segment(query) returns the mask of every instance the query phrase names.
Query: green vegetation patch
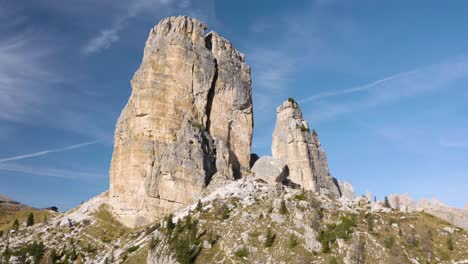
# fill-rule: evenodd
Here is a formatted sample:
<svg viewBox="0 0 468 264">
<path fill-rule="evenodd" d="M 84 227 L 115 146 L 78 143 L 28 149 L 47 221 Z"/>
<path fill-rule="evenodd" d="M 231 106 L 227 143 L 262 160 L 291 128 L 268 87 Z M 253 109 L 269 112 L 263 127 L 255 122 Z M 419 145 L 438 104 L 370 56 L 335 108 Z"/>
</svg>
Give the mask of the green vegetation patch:
<svg viewBox="0 0 468 264">
<path fill-rule="evenodd" d="M 93 224 L 85 228 L 84 231 L 88 235 L 105 243 L 109 243 L 117 238 L 122 237 L 130 233 L 132 230 L 124 226 L 118 221 L 112 215 L 103 205 L 95 215 L 96 219 Z M 93 243 L 92 241 L 89 242 Z"/>
<path fill-rule="evenodd" d="M 337 238 L 341 238 L 347 240 L 350 238 L 353 231 L 353 229 L 356 225 L 356 221 L 354 216 L 351 217 L 343 216 L 342 215 L 340 224 L 331 223 L 333 224 L 327 224 L 325 229 L 320 232 L 319 240 L 322 244 L 322 252 L 326 253 L 330 252 L 330 244 L 336 241 Z"/>
</svg>

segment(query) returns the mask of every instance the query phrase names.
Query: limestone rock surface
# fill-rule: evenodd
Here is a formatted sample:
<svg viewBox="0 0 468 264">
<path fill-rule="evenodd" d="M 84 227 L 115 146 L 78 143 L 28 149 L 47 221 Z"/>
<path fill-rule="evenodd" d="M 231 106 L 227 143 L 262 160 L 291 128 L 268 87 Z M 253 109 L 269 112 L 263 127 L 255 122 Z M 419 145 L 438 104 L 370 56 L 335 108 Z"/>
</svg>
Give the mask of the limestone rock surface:
<svg viewBox="0 0 468 264">
<path fill-rule="evenodd" d="M 350 183 L 339 180 L 338 179 L 338 184 L 342 197 L 346 198 L 349 200 L 354 200 L 355 198 L 355 194 L 353 186 Z"/>
<path fill-rule="evenodd" d="M 468 209 L 464 208 L 457 208 L 451 207 L 441 202 L 436 199 L 422 199 L 418 201 L 417 210 L 426 212 L 433 215 L 438 217 L 452 224 L 462 228 L 468 231 Z"/>
<path fill-rule="evenodd" d="M 252 168 L 252 175 L 257 178 L 263 180 L 268 183 L 273 184 L 286 180 L 288 173 L 288 168 L 285 162 L 279 159 L 277 159 L 267 156 L 263 156 L 258 160 L 257 160 Z"/>
<path fill-rule="evenodd" d="M 171 17 L 163 20 L 151 30 L 145 48 L 142 63 L 131 81 L 132 93 L 116 124 L 114 149 L 110 171 L 110 202 L 117 217 L 127 226 L 139 226 L 149 223 L 197 198 L 200 192 L 208 185 L 215 174 L 219 178 L 234 179 L 248 174 L 253 126 L 250 68 L 244 61 L 244 55 L 234 49 L 229 41 L 213 32 L 205 35 L 206 25 L 196 19 L 185 17 Z"/>
<path fill-rule="evenodd" d="M 325 152 L 321 146 L 318 136 L 313 130 L 311 133 L 308 123 L 304 120 L 298 104 L 293 100 L 287 100 L 282 105 L 277 108 L 277 119 L 272 141 L 272 153 L 273 157 L 285 161 L 289 169 L 289 177 L 292 182 L 300 185 L 305 189 L 328 195 L 335 197 L 340 197 L 341 195 L 337 182 L 330 174 Z"/>
</svg>

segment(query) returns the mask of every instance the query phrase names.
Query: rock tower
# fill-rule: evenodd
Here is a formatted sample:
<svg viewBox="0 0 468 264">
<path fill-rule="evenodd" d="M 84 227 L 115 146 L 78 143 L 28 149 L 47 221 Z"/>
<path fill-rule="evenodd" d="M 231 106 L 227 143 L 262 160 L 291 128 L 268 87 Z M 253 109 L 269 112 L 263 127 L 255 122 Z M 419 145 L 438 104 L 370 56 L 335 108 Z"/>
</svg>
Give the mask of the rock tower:
<svg viewBox="0 0 468 264">
<path fill-rule="evenodd" d="M 110 202 L 116 215 L 125 225 L 134 227 L 146 224 L 196 199 L 208 184 L 214 179 L 231 180 L 247 175 L 249 171 L 253 125 L 250 67 L 244 61 L 244 55 L 233 48 L 230 42 L 213 31 L 205 35 L 206 25 L 198 20 L 187 17 L 171 17 L 163 20 L 151 30 L 145 48 L 142 62 L 131 81 L 132 93 L 116 124 L 115 135 L 115 142 L 110 171 Z"/>
<path fill-rule="evenodd" d="M 300 185 L 306 190 L 311 190 L 316 192 L 334 197 L 342 197 L 338 181 L 331 176 L 329 170 L 325 152 L 321 146 L 318 135 L 315 131 L 310 131 L 308 123 L 304 120 L 298 104 L 294 100 L 290 99 L 277 108 L 277 119 L 272 141 L 272 154 L 274 158 L 283 160 L 287 165 L 289 169 L 289 178 L 292 182 Z"/>
</svg>

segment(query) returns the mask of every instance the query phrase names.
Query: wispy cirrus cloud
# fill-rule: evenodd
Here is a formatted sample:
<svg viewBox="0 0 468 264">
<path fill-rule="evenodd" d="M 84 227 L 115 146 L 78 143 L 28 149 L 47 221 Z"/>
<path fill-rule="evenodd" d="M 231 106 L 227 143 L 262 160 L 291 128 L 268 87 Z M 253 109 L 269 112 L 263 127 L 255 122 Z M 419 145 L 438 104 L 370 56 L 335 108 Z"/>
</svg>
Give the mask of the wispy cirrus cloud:
<svg viewBox="0 0 468 264">
<path fill-rule="evenodd" d="M 30 166 L 21 164 L 11 163 L 0 163 L 0 170 L 6 171 L 23 173 L 40 176 L 55 177 L 67 179 L 91 179 L 102 178 L 107 177 L 108 173 L 89 172 L 85 172 L 73 170 L 67 170 L 63 169 L 53 168 L 42 166 Z"/>
<path fill-rule="evenodd" d="M 297 62 L 296 59 L 281 51 L 263 48 L 258 48 L 250 52 L 250 57 L 249 61 L 255 66 L 252 71 L 256 84 L 262 88 L 274 93 L 279 92 L 284 89 L 285 85 L 290 78 L 291 73 L 292 73 Z"/>
<path fill-rule="evenodd" d="M 62 80 L 50 69 L 46 62 L 47 62 L 51 53 L 52 46 L 42 45 L 43 36 L 29 30 L 4 37 L 0 42 L 0 119 L 9 121 L 22 122 L 32 112 L 34 112 L 44 104 L 54 99 L 54 94 L 51 87 Z"/>
<path fill-rule="evenodd" d="M 84 147 L 98 143 L 100 141 L 88 141 L 90 142 L 85 142 L 68 146 L 62 148 L 50 149 L 32 153 L 19 155 L 10 157 L 2 158 L 0 158 L 0 163 L 4 163 L 6 162 L 25 159 L 30 158 L 47 155 L 47 154 L 54 153 L 62 152 L 64 151 L 76 149 Z"/>
<path fill-rule="evenodd" d="M 405 72 L 397 74 L 378 80 L 372 82 L 361 86 L 353 87 L 341 90 L 320 93 L 316 95 L 310 96 L 303 99 L 299 100 L 300 103 L 304 103 L 328 98 L 340 96 L 357 93 L 363 92 L 374 89 L 378 89 L 380 86 L 384 86 L 385 84 L 399 79 L 408 77 L 413 74 L 417 73 L 417 71 L 411 71 L 409 72 Z"/>
<path fill-rule="evenodd" d="M 460 57 L 406 72 L 398 73 L 364 85 L 345 89 L 326 92 L 308 97 L 298 101 L 304 104 L 314 104 L 314 118 L 318 120 L 332 118 L 339 115 L 397 102 L 402 99 L 423 95 L 440 90 L 451 88 L 450 84 L 460 79 L 468 77 L 468 56 L 460 56 Z M 347 96 L 354 96 L 348 100 Z"/>
<path fill-rule="evenodd" d="M 84 171 L 62 169 L 49 167 L 45 166 L 34 166 L 22 164 L 14 163 L 10 163 L 13 161 L 17 161 L 36 157 L 43 156 L 54 153 L 58 153 L 85 147 L 96 144 L 100 141 L 90 141 L 59 148 L 51 149 L 25 154 L 8 157 L 4 158 L 0 158 L 0 170 L 6 171 L 23 173 L 40 176 L 56 177 L 70 179 L 101 178 L 107 176 L 107 173 L 84 172 Z"/>
<path fill-rule="evenodd" d="M 130 20 L 141 13 L 148 10 L 158 10 L 162 6 L 168 4 L 172 0 L 136 0 L 138 1 L 124 2 L 126 7 L 124 12 L 119 14 L 117 19 L 108 27 L 100 30 L 96 36 L 92 38 L 83 46 L 81 51 L 83 55 L 88 55 L 99 52 L 108 48 L 114 43 L 120 39 L 120 35 L 121 31 L 125 28 L 129 20 Z"/>
<path fill-rule="evenodd" d="M 197 3 L 197 5 L 192 5 L 192 1 L 188 0 L 179 1 L 171 0 L 138 0 L 136 1 L 118 1 L 112 4 L 122 5 L 123 8 L 119 9 L 120 13 L 116 14 L 116 18 L 111 24 L 111 25 L 100 30 L 98 34 L 89 40 L 81 49 L 82 54 L 87 55 L 100 52 L 111 47 L 112 45 L 120 40 L 122 32 L 128 27 L 131 20 L 142 17 L 151 18 L 160 17 L 175 13 L 180 13 L 192 16 L 204 20 L 214 20 L 214 1 L 207 1 L 204 3 Z M 205 8 L 203 9 L 196 6 L 198 6 Z"/>
</svg>

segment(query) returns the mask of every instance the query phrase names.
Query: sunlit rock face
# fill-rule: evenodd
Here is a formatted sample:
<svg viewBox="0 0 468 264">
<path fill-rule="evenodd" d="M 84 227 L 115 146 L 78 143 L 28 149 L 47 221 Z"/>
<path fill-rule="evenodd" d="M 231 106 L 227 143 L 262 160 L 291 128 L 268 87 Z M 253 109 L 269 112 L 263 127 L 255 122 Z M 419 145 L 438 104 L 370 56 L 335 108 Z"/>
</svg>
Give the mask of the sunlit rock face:
<svg viewBox="0 0 468 264">
<path fill-rule="evenodd" d="M 244 55 L 234 49 L 229 41 L 213 32 L 205 35 L 206 25 L 198 20 L 186 17 L 171 17 L 163 20 L 151 30 L 145 48 L 142 63 L 131 81 L 132 93 L 116 124 L 114 149 L 110 171 L 110 202 L 117 217 L 127 226 L 138 226 L 146 224 L 198 198 L 201 191 L 209 184 L 213 177 L 231 180 L 247 175 L 249 170 L 253 125 L 250 67 L 244 63 Z"/>
<path fill-rule="evenodd" d="M 285 161 L 289 169 L 289 178 L 292 182 L 300 185 L 306 190 L 311 190 L 316 192 L 334 197 L 340 197 L 341 193 L 336 180 L 330 176 L 326 155 L 320 143 L 318 136 L 314 131 L 310 131 L 308 123 L 304 120 L 298 104 L 292 100 L 288 100 L 277 108 L 277 119 L 272 141 L 272 153 L 273 157 Z"/>
</svg>

